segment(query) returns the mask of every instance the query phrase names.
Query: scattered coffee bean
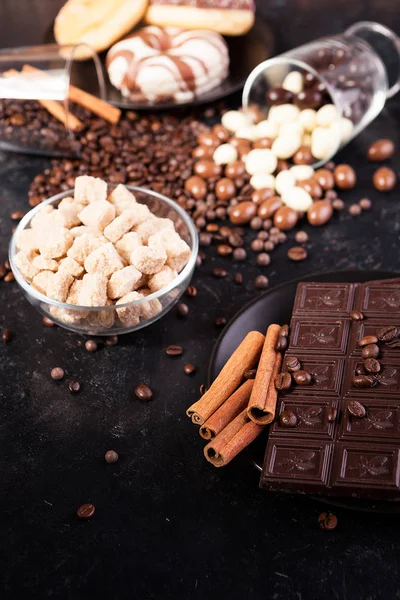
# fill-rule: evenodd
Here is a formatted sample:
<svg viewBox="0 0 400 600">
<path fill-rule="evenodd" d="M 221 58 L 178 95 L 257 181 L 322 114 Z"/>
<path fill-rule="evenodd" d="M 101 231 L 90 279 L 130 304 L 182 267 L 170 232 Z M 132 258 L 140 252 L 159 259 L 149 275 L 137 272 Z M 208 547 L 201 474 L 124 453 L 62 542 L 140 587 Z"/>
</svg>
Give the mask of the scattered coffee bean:
<svg viewBox="0 0 400 600">
<path fill-rule="evenodd" d="M 286 367 L 289 372 L 294 373 L 300 371 L 301 367 L 300 362 L 297 357 L 293 356 L 290 356 L 286 358 Z"/>
<path fill-rule="evenodd" d="M 257 369 L 249 369 L 244 372 L 244 378 L 247 379 L 255 379 L 257 371 Z"/>
<path fill-rule="evenodd" d="M 365 407 L 359 402 L 355 400 L 350 400 L 348 403 L 347 407 L 348 411 L 352 416 L 357 418 L 361 418 L 365 417 L 366 413 Z"/>
<path fill-rule="evenodd" d="M 364 319 L 364 316 L 362 312 L 358 310 L 352 310 L 350 313 L 350 318 L 355 321 L 359 321 Z"/>
<path fill-rule="evenodd" d="M 168 356 L 178 356 L 182 355 L 183 351 L 183 349 L 181 346 L 177 345 L 168 345 L 165 351 Z"/>
<path fill-rule="evenodd" d="M 304 231 L 297 231 L 295 237 L 295 241 L 298 243 L 304 243 L 308 242 L 309 238 L 308 234 Z"/>
<path fill-rule="evenodd" d="M 77 516 L 81 519 L 89 519 L 93 517 L 95 513 L 95 507 L 93 504 L 87 503 L 89 504 L 84 504 L 80 506 L 77 510 Z"/>
<path fill-rule="evenodd" d="M 386 167 L 382 167 L 376 171 L 373 176 L 373 184 L 375 188 L 379 191 L 386 192 L 391 191 L 395 187 L 397 179 L 395 172 L 391 169 Z"/>
<path fill-rule="evenodd" d="M 113 336 L 106 337 L 105 342 L 106 345 L 112 346 L 117 345 L 118 341 L 118 336 L 115 335 Z"/>
<path fill-rule="evenodd" d="M 287 339 L 286 337 L 282 336 L 280 336 L 277 342 L 275 349 L 276 352 L 284 352 L 286 349 L 288 344 Z"/>
<path fill-rule="evenodd" d="M 359 202 L 359 204 L 362 210 L 369 210 L 371 209 L 372 203 L 370 199 L 366 198 L 362 198 Z"/>
<path fill-rule="evenodd" d="M 190 297 L 195 297 L 197 294 L 197 289 L 195 286 L 191 285 L 186 289 L 186 294 Z"/>
<path fill-rule="evenodd" d="M 298 262 L 299 261 L 305 260 L 307 257 L 307 252 L 304 247 L 298 246 L 296 246 L 289 249 L 287 255 L 290 260 Z"/>
<path fill-rule="evenodd" d="M 7 273 L 7 270 L 4 265 L 0 263 L 0 279 L 3 279 Z"/>
<path fill-rule="evenodd" d="M 242 261 L 246 259 L 247 258 L 247 254 L 246 249 L 238 247 L 240 248 L 235 248 L 233 252 L 233 258 L 238 261 Z"/>
<path fill-rule="evenodd" d="M 94 352 L 97 350 L 98 346 L 96 341 L 91 339 L 85 342 L 85 347 L 88 352 Z"/>
<path fill-rule="evenodd" d="M 201 396 L 204 395 L 207 390 L 207 388 L 205 384 L 203 384 L 205 383 L 201 384 L 199 388 L 199 392 Z"/>
<path fill-rule="evenodd" d="M 392 348 L 396 348 L 400 347 L 400 340 L 398 339 L 396 339 L 388 343 L 388 345 Z"/>
<path fill-rule="evenodd" d="M 395 148 L 393 142 L 388 139 L 379 139 L 370 145 L 367 152 L 367 157 L 369 161 L 376 162 L 381 162 L 393 156 Z"/>
<path fill-rule="evenodd" d="M 308 372 L 303 370 L 299 370 L 295 372 L 294 371 L 293 376 L 294 380 L 297 385 L 308 385 L 311 383 L 312 379 L 311 374 Z"/>
<path fill-rule="evenodd" d="M 359 374 L 361 375 L 355 375 L 353 378 L 352 383 L 354 387 L 359 388 L 369 388 L 373 387 L 376 383 L 376 381 L 374 377 L 369 375 L 365 375 Z"/>
<path fill-rule="evenodd" d="M 212 233 L 217 233 L 219 230 L 219 228 L 217 224 L 213 223 L 208 223 L 206 227 L 206 231 Z"/>
<path fill-rule="evenodd" d="M 332 205 L 334 209 L 338 211 L 342 211 L 344 209 L 345 205 L 342 199 L 338 198 L 334 200 L 333 199 Z"/>
<path fill-rule="evenodd" d="M 338 188 L 347 190 L 348 189 L 352 189 L 355 185 L 357 180 L 355 170 L 349 165 L 345 164 L 341 164 L 336 166 L 333 173 L 336 185 Z"/>
<path fill-rule="evenodd" d="M 260 275 L 256 277 L 255 281 L 255 285 L 257 289 L 264 289 L 268 287 L 269 281 L 267 277 L 263 275 Z"/>
<path fill-rule="evenodd" d="M 367 345 L 373 344 L 377 344 L 378 342 L 378 337 L 371 335 L 367 336 L 364 336 L 358 343 L 359 347 L 363 347 Z"/>
<path fill-rule="evenodd" d="M 14 275 L 13 275 L 12 271 L 10 271 L 3 277 L 4 282 L 9 283 L 14 281 L 15 279 Z"/>
<path fill-rule="evenodd" d="M 271 260 L 269 254 L 263 252 L 263 253 L 258 254 L 256 261 L 258 266 L 267 266 L 270 264 Z"/>
<path fill-rule="evenodd" d="M 189 312 L 189 308 L 186 304 L 181 302 L 177 304 L 177 315 L 180 317 L 185 317 L 187 316 Z"/>
<path fill-rule="evenodd" d="M 8 259 L 6 259 L 4 263 L 4 266 L 8 272 L 9 271 L 11 270 L 11 267 Z"/>
<path fill-rule="evenodd" d="M 232 247 L 226 244 L 221 244 L 217 246 L 217 253 L 221 256 L 229 256 L 233 251 Z"/>
<path fill-rule="evenodd" d="M 199 245 L 203 247 L 210 246 L 212 242 L 212 236 L 210 233 L 206 232 L 201 232 L 199 235 Z"/>
<path fill-rule="evenodd" d="M 13 338 L 13 334 L 9 329 L 5 328 L 4 328 L 2 332 L 2 341 L 5 343 L 9 343 Z"/>
<path fill-rule="evenodd" d="M 211 274 L 216 278 L 221 278 L 219 279 L 226 278 L 227 274 L 227 271 L 224 269 L 220 267 L 216 267 L 212 269 Z"/>
<path fill-rule="evenodd" d="M 297 416 L 293 411 L 289 410 L 285 410 L 280 414 L 279 419 L 280 425 L 283 427 L 290 427 L 288 428 L 294 427 L 298 424 L 298 420 Z M 283 388 L 277 388 L 278 390 Z"/>
<path fill-rule="evenodd" d="M 291 386 L 292 382 L 292 378 L 290 373 L 288 372 L 283 372 L 279 374 L 278 374 L 275 379 L 275 388 L 279 391 L 283 391 L 288 390 Z"/>
<path fill-rule="evenodd" d="M 64 377 L 64 371 L 63 369 L 59 367 L 56 367 L 51 370 L 51 378 L 54 380 L 62 380 Z"/>
<path fill-rule="evenodd" d="M 135 394 L 139 399 L 144 401 L 148 401 L 152 400 L 153 396 L 153 393 L 150 387 L 145 384 L 141 384 L 137 386 L 136 386 L 134 390 Z"/>
<path fill-rule="evenodd" d="M 195 373 L 196 372 L 196 368 L 193 364 L 187 363 L 189 364 L 184 365 L 184 373 L 188 375 L 191 375 Z"/>
<path fill-rule="evenodd" d="M 322 530 L 332 530 L 336 528 L 337 524 L 337 518 L 333 513 L 329 512 L 324 512 L 319 515 L 318 520 L 319 525 Z"/>
<path fill-rule="evenodd" d="M 362 348 L 362 354 L 363 358 L 367 359 L 368 358 L 377 358 L 379 355 L 379 348 L 377 344 L 368 344 Z"/>
<path fill-rule="evenodd" d="M 12 212 L 11 211 L 10 216 L 11 220 L 16 221 L 20 221 L 23 217 L 25 213 L 21 210 L 17 210 Z"/>
<path fill-rule="evenodd" d="M 283 337 L 287 338 L 289 334 L 289 325 L 285 324 L 286 325 L 281 326 L 279 333 L 280 336 Z"/>
<path fill-rule="evenodd" d="M 377 359 L 373 358 L 367 358 L 364 363 L 365 370 L 369 373 L 374 374 L 378 374 L 381 369 L 381 365 Z"/>
<path fill-rule="evenodd" d="M 335 422 L 337 417 L 337 409 L 334 407 L 329 407 L 327 410 L 327 418 L 328 422 Z"/>
<path fill-rule="evenodd" d="M 396 338 L 398 337 L 400 330 L 398 327 L 394 326 L 388 326 L 380 329 L 377 334 L 377 341 L 386 342 L 390 342 Z"/>
<path fill-rule="evenodd" d="M 52 320 L 45 316 L 43 317 L 42 318 L 42 323 L 47 327 L 55 327 L 56 325 Z"/>
<path fill-rule="evenodd" d="M 218 327 L 225 327 L 225 326 L 227 323 L 227 319 L 224 317 L 217 317 L 215 321 L 215 325 Z"/>
<path fill-rule="evenodd" d="M 113 464 L 118 461 L 119 456 L 118 455 L 114 450 L 110 450 L 106 452 L 105 457 L 104 457 L 106 462 L 109 464 Z"/>
<path fill-rule="evenodd" d="M 68 388 L 71 394 L 78 394 L 80 390 L 80 386 L 81 387 L 79 382 L 75 380 L 70 380 L 68 383 Z"/>
</svg>

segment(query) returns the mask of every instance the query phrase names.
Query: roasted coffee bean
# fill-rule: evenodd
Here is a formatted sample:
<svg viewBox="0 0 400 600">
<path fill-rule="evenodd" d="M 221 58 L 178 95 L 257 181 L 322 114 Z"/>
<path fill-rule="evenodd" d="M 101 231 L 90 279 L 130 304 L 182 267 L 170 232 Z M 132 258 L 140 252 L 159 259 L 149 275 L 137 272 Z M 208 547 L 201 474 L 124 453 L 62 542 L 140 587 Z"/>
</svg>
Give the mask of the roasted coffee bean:
<svg viewBox="0 0 400 600">
<path fill-rule="evenodd" d="M 330 170 L 321 168 L 315 171 L 314 178 L 324 191 L 333 189 L 335 182 L 334 176 Z"/>
<path fill-rule="evenodd" d="M 294 380 L 297 385 L 308 385 L 312 382 L 312 377 L 310 373 L 304 370 L 299 370 L 295 372 L 294 371 L 293 376 Z"/>
<path fill-rule="evenodd" d="M 283 427 L 296 427 L 298 423 L 298 420 L 297 416 L 293 411 L 289 410 L 285 410 L 280 414 L 279 419 L 280 425 Z M 283 388 L 277 388 L 278 390 Z"/>
<path fill-rule="evenodd" d="M 312 157 L 311 148 L 308 146 L 301 146 L 293 156 L 292 159 L 294 164 L 297 165 L 309 165 L 313 164 L 314 160 L 315 160 L 313 156 Z"/>
<path fill-rule="evenodd" d="M 190 297 L 195 297 L 197 294 L 197 289 L 195 286 L 191 285 L 186 289 L 186 295 L 188 295 Z"/>
<path fill-rule="evenodd" d="M 287 338 L 289 335 L 289 325 L 285 324 L 286 325 L 281 326 L 279 333 L 280 336 L 283 337 Z"/>
<path fill-rule="evenodd" d="M 185 365 L 183 369 L 185 374 L 190 375 L 194 374 L 196 372 L 196 368 L 193 364 L 189 363 Z"/>
<path fill-rule="evenodd" d="M 244 245 L 244 241 L 242 237 L 238 232 L 232 231 L 229 236 L 228 239 L 229 244 L 235 248 L 236 248 L 240 247 Z"/>
<path fill-rule="evenodd" d="M 282 391 L 287 390 L 291 387 L 292 379 L 292 378 L 289 372 L 284 372 L 279 374 L 278 374 L 275 379 L 275 386 L 278 391 Z"/>
<path fill-rule="evenodd" d="M 62 380 L 64 377 L 64 371 L 62 368 L 58 367 L 54 367 L 51 371 L 50 375 L 53 380 Z"/>
<path fill-rule="evenodd" d="M 336 166 L 333 173 L 336 185 L 338 187 L 341 189 L 352 189 L 355 185 L 357 180 L 355 171 L 350 165 L 346 164 L 341 164 Z"/>
<path fill-rule="evenodd" d="M 266 100 L 268 104 L 273 105 L 278 105 L 283 104 L 290 103 L 293 97 L 293 93 L 279 86 L 277 86 L 268 91 L 266 95 Z"/>
<path fill-rule="evenodd" d="M 352 383 L 354 387 L 359 388 L 369 388 L 373 387 L 376 383 L 376 381 L 374 377 L 373 376 L 360 374 L 361 375 L 355 375 L 352 380 Z"/>
<path fill-rule="evenodd" d="M 70 392 L 70 393 L 74 395 L 79 393 L 80 389 L 80 383 L 76 380 L 70 380 L 68 383 L 68 388 Z"/>
<path fill-rule="evenodd" d="M 244 372 L 244 378 L 247 379 L 255 379 L 257 371 L 257 369 L 249 369 Z"/>
<path fill-rule="evenodd" d="M 328 422 L 335 422 L 337 417 L 337 409 L 334 407 L 329 407 L 327 410 L 327 418 Z"/>
<path fill-rule="evenodd" d="M 206 231 L 210 233 L 217 233 L 219 230 L 219 228 L 217 224 L 213 223 L 208 223 L 206 227 Z"/>
<path fill-rule="evenodd" d="M 375 188 L 379 191 L 385 192 L 390 191 L 395 187 L 397 179 L 395 172 L 391 169 L 386 167 L 382 167 L 376 171 L 373 176 L 373 184 Z"/>
<path fill-rule="evenodd" d="M 234 277 L 234 283 L 237 285 L 241 285 L 243 282 L 243 277 L 241 273 L 236 273 Z"/>
<path fill-rule="evenodd" d="M 282 336 L 280 336 L 277 342 L 275 349 L 276 352 L 284 352 L 286 349 L 288 344 L 287 339 L 286 337 Z"/>
<path fill-rule="evenodd" d="M 271 261 L 269 254 L 263 252 L 259 254 L 258 255 L 256 260 L 257 264 L 257 265 L 262 266 L 264 267 L 269 265 Z"/>
<path fill-rule="evenodd" d="M 242 201 L 230 211 L 229 216 L 231 223 L 238 225 L 246 224 L 250 222 L 252 218 L 256 215 L 257 211 L 257 205 L 252 201 Z"/>
<path fill-rule="evenodd" d="M 366 413 L 365 407 L 359 402 L 355 400 L 350 400 L 348 403 L 347 408 L 348 412 L 354 417 L 358 418 L 362 418 L 365 417 Z"/>
<path fill-rule="evenodd" d="M 25 213 L 21 210 L 16 210 L 10 213 L 10 219 L 14 221 L 20 221 L 23 217 Z"/>
<path fill-rule="evenodd" d="M 219 200 L 223 202 L 227 202 L 235 196 L 236 192 L 236 188 L 234 183 L 232 179 L 226 177 L 218 180 L 215 186 L 215 192 L 216 196 Z M 231 218 L 232 223 L 233 222 Z"/>
<path fill-rule="evenodd" d="M 83 519 L 89 519 L 93 517 L 95 513 L 95 506 L 92 504 L 88 503 L 80 506 L 77 510 L 77 514 L 78 518 Z"/>
<path fill-rule="evenodd" d="M 373 335 L 368 335 L 370 336 L 365 336 L 361 339 L 360 339 L 358 343 L 359 347 L 362 347 L 371 344 L 377 344 L 378 342 L 378 337 L 377 337 Z"/>
<path fill-rule="evenodd" d="M 265 219 L 271 218 L 276 212 L 279 209 L 283 206 L 281 198 L 278 196 L 271 196 L 262 202 L 258 207 L 257 213 L 260 218 Z"/>
<path fill-rule="evenodd" d="M 43 316 L 45 317 L 42 317 L 42 323 L 47 327 L 55 327 L 56 325 L 52 320 L 47 317 Z"/>
<path fill-rule="evenodd" d="M 13 338 L 13 334 L 8 328 L 4 328 L 2 332 L 2 341 L 5 343 L 9 343 Z"/>
<path fill-rule="evenodd" d="M 268 287 L 269 281 L 267 277 L 263 275 L 260 275 L 256 277 L 255 281 L 255 285 L 257 289 L 264 289 Z"/>
<path fill-rule="evenodd" d="M 364 363 L 365 370 L 369 373 L 373 374 L 377 374 L 381 370 L 381 366 L 379 362 L 379 361 L 374 358 L 367 358 Z"/>
<path fill-rule="evenodd" d="M 333 513 L 329 512 L 324 512 L 319 515 L 318 520 L 319 525 L 322 530 L 332 530 L 336 528 L 337 524 L 337 518 Z"/>
<path fill-rule="evenodd" d="M 379 341 L 384 342 L 390 342 L 396 338 L 397 338 L 400 332 L 399 328 L 395 326 L 385 326 L 387 327 L 382 327 L 377 333 L 377 337 Z"/>
<path fill-rule="evenodd" d="M 218 327 L 225 327 L 225 326 L 227 323 L 227 319 L 224 317 L 217 317 L 215 321 L 215 325 Z"/>
<path fill-rule="evenodd" d="M 177 345 L 168 345 L 165 351 L 168 356 L 178 356 L 182 355 L 183 351 L 183 349 L 181 346 Z"/>
<path fill-rule="evenodd" d="M 153 397 L 153 393 L 149 386 L 145 384 L 141 384 L 137 386 L 136 386 L 134 390 L 135 395 L 141 400 L 146 401 L 150 401 Z"/>
<path fill-rule="evenodd" d="M 0 279 L 3 279 L 7 273 L 8 272 L 4 265 L 0 263 Z"/>
<path fill-rule="evenodd" d="M 349 214 L 352 216 L 358 216 L 361 214 L 362 210 L 360 205 L 358 204 L 351 204 L 348 209 Z"/>
<path fill-rule="evenodd" d="M 289 372 L 294 373 L 300 371 L 301 367 L 300 362 L 297 357 L 293 356 L 291 356 L 286 358 L 286 367 Z"/>
<path fill-rule="evenodd" d="M 400 347 L 400 341 L 399 339 L 395 339 L 394 341 L 388 342 L 388 344 L 391 348 L 395 348 Z"/>
<path fill-rule="evenodd" d="M 332 216 L 333 212 L 332 206 L 330 202 L 326 200 L 320 200 L 313 203 L 307 212 L 307 217 L 310 224 L 314 226 L 320 226 L 325 224 L 329 221 Z"/>
<path fill-rule="evenodd" d="M 295 261 L 301 261 L 307 258 L 307 252 L 304 247 L 298 246 L 297 247 L 293 247 L 289 249 L 287 255 L 290 260 Z"/>
<path fill-rule="evenodd" d="M 177 304 L 177 315 L 182 318 L 187 316 L 189 312 L 189 308 L 186 304 L 181 302 Z"/>
<path fill-rule="evenodd" d="M 10 271 L 4 276 L 3 280 L 4 282 L 9 283 L 13 282 L 15 279 L 14 275 L 13 275 L 12 271 Z"/>
<path fill-rule="evenodd" d="M 217 253 L 221 256 L 227 256 L 231 255 L 233 251 L 232 247 L 226 244 L 221 244 L 217 246 Z"/>
<path fill-rule="evenodd" d="M 338 198 L 334 200 L 333 199 L 332 205 L 335 210 L 339 211 L 343 210 L 345 205 L 342 199 Z"/>
<path fill-rule="evenodd" d="M 359 202 L 359 206 L 360 206 L 362 210 L 370 210 L 372 205 L 372 203 L 370 199 L 366 198 L 362 198 Z"/>
<path fill-rule="evenodd" d="M 211 273 L 213 277 L 217 278 L 222 279 L 227 277 L 227 271 L 224 269 L 220 267 L 216 267 L 212 269 Z"/>
<path fill-rule="evenodd" d="M 4 267 L 8 270 L 6 271 L 10 271 L 11 269 L 10 263 L 9 262 L 7 258 L 4 263 Z"/>
<path fill-rule="evenodd" d="M 110 450 L 105 453 L 105 461 L 109 464 L 113 464 L 118 461 L 119 456 L 118 455 L 114 450 Z"/>
<path fill-rule="evenodd" d="M 211 245 L 212 241 L 212 235 L 208 232 L 201 232 L 199 235 L 199 245 L 203 247 L 206 247 Z"/>
<path fill-rule="evenodd" d="M 379 354 L 379 348 L 377 344 L 368 344 L 362 348 L 362 356 L 365 358 L 377 358 Z"/>
<path fill-rule="evenodd" d="M 207 388 L 204 383 L 202 384 L 201 384 L 199 388 L 199 392 L 201 396 L 204 395 L 207 390 Z"/>
<path fill-rule="evenodd" d="M 350 318 L 355 321 L 359 321 L 364 319 L 364 316 L 362 312 L 358 310 L 352 310 L 350 313 Z"/>
<path fill-rule="evenodd" d="M 394 145 L 392 141 L 388 139 L 379 139 L 370 145 L 367 152 L 367 157 L 369 161 L 376 162 L 381 162 L 390 158 L 393 156 L 395 149 Z"/>
<path fill-rule="evenodd" d="M 283 206 L 274 213 L 273 222 L 275 227 L 282 231 L 287 231 L 293 229 L 297 223 L 298 217 L 298 213 L 293 209 L 287 206 Z"/>
<path fill-rule="evenodd" d="M 106 345 L 113 346 L 118 344 L 118 336 L 114 335 L 115 336 L 110 336 L 106 337 L 105 342 Z"/>
<path fill-rule="evenodd" d="M 321 186 L 318 183 L 314 178 L 310 179 L 307 179 L 299 181 L 296 183 L 297 187 L 301 187 L 311 195 L 313 199 L 319 199 L 322 197 L 323 193 Z"/>
<path fill-rule="evenodd" d="M 85 347 L 88 352 L 93 352 L 97 350 L 97 344 L 95 340 L 90 339 L 85 342 Z"/>
<path fill-rule="evenodd" d="M 301 110 L 310 108 L 315 109 L 320 107 L 322 102 L 322 94 L 314 88 L 315 89 L 306 89 L 298 93 L 293 99 L 293 103 L 301 109 Z"/>
</svg>

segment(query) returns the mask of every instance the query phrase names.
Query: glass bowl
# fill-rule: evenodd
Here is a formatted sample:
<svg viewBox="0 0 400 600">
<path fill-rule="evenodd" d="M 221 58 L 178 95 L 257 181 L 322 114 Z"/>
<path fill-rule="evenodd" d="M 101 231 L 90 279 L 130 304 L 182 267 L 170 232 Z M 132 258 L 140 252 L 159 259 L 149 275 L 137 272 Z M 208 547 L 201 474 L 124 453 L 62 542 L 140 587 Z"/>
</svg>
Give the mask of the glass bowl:
<svg viewBox="0 0 400 600">
<path fill-rule="evenodd" d="M 128 189 L 134 193 L 137 201 L 142 204 L 146 204 L 152 213 L 159 217 L 171 219 L 174 223 L 175 229 L 189 246 L 191 250 L 191 256 L 185 267 L 169 285 L 134 302 L 125 304 L 97 307 L 78 306 L 57 301 L 47 297 L 31 286 L 18 270 L 14 260 L 17 249 L 16 241 L 21 231 L 29 227 L 31 220 L 42 207 L 50 204 L 57 206 L 62 199 L 73 194 L 73 190 L 69 190 L 56 195 L 43 202 L 26 214 L 20 222 L 11 239 L 9 250 L 9 261 L 16 280 L 31 304 L 43 315 L 49 318 L 58 325 L 74 332 L 98 336 L 119 335 L 141 329 L 163 317 L 176 303 L 189 284 L 195 267 L 198 250 L 198 235 L 193 222 L 187 213 L 175 202 L 158 193 L 138 187 L 126 185 Z M 123 320 L 129 321 L 129 314 L 140 314 L 140 320 L 134 325 L 123 324 Z M 114 189 L 115 185 L 109 184 L 109 189 Z"/>
</svg>

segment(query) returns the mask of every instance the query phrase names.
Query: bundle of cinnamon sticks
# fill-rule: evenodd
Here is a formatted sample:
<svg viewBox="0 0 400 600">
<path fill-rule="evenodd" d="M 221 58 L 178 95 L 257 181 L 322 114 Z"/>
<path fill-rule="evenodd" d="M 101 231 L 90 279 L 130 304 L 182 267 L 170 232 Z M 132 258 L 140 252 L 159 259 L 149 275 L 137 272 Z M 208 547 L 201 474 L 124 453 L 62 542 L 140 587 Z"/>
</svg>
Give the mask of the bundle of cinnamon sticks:
<svg viewBox="0 0 400 600">
<path fill-rule="evenodd" d="M 277 349 L 278 340 L 287 334 L 287 328 L 272 323 L 265 336 L 257 331 L 249 332 L 224 366 L 207 392 L 187 410 L 187 414 L 200 428 L 199 433 L 205 440 L 210 440 L 204 449 L 205 458 L 216 467 L 225 466 L 260 434 L 266 426 L 274 420 L 277 401 L 277 391 L 275 387 L 275 378 L 279 374 L 283 356 Z M 245 379 L 245 373 L 257 367 L 255 379 Z"/>
</svg>

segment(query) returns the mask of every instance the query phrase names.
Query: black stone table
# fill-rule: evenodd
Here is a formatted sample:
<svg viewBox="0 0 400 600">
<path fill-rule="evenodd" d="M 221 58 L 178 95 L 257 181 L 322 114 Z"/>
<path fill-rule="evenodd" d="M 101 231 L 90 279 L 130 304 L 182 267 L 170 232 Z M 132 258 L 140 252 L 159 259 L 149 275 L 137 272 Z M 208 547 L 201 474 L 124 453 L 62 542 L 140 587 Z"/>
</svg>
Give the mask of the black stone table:
<svg viewBox="0 0 400 600">
<path fill-rule="evenodd" d="M 202 458 L 203 443 L 184 411 L 198 396 L 199 385 L 205 380 L 211 350 L 220 332 L 215 326 L 215 317 L 230 317 L 257 294 L 253 281 L 260 272 L 253 253 L 244 265 L 217 256 L 213 248 L 192 279 L 198 290 L 197 298 L 186 298 L 191 311 L 186 319 L 178 319 L 174 310 L 158 323 L 135 334 L 121 337 L 117 346 L 102 346 L 93 354 L 78 345 L 80 337 L 59 328 L 48 329 L 15 284 L 0 283 L 0 326 L 14 331 L 14 339 L 8 344 L 0 343 L 0 505 L 1 596 L 5 598 L 130 599 L 273 599 L 296 600 L 328 598 L 340 600 L 394 598 L 399 595 L 399 516 L 364 513 L 334 508 L 339 523 L 335 532 L 320 531 L 317 520 L 320 511 L 331 508 L 306 497 L 268 494 L 258 489 L 258 474 L 242 456 L 223 469 L 215 469 Z M 388 195 L 374 191 L 370 182 L 374 167 L 364 162 L 368 142 L 387 135 L 399 146 L 400 100 L 394 100 L 369 129 L 337 158 L 355 165 L 359 182 L 356 189 L 342 194 L 347 205 L 367 196 L 374 202 L 372 210 L 355 219 L 345 212 L 320 230 L 305 226 L 311 237 L 308 261 L 292 264 L 285 258 L 290 241 L 272 253 L 272 264 L 264 270 L 272 286 L 312 273 L 334 269 L 379 269 L 399 271 L 400 185 Z M 27 208 L 27 190 L 32 177 L 47 165 L 46 159 L 0 153 L 0 260 L 5 260 L 12 224 L 9 211 Z M 49 370 L 58 365 L 83 385 L 80 393 L 72 397 L 64 382 L 52 382 Z M 142 404 L 132 393 L 138 383 L 147 383 L 154 391 L 154 401 Z M 76 508 L 87 501 L 96 505 L 96 514 L 89 522 L 76 519 Z M 163 351 L 168 344 L 181 344 L 185 350 L 183 356 L 171 359 Z M 226 280 L 216 280 L 209 274 L 213 266 L 225 266 L 230 273 Z M 104 454 L 107 449 L 116 449 L 121 459 L 114 465 L 105 464 Z M 197 366 L 197 374 L 188 378 L 182 366 L 189 361 Z M 234 286 L 233 274 L 243 273 L 244 286 Z M 399 152 L 391 162 L 399 167 Z M 329 30 L 326 14 L 323 27 Z"/>
</svg>

